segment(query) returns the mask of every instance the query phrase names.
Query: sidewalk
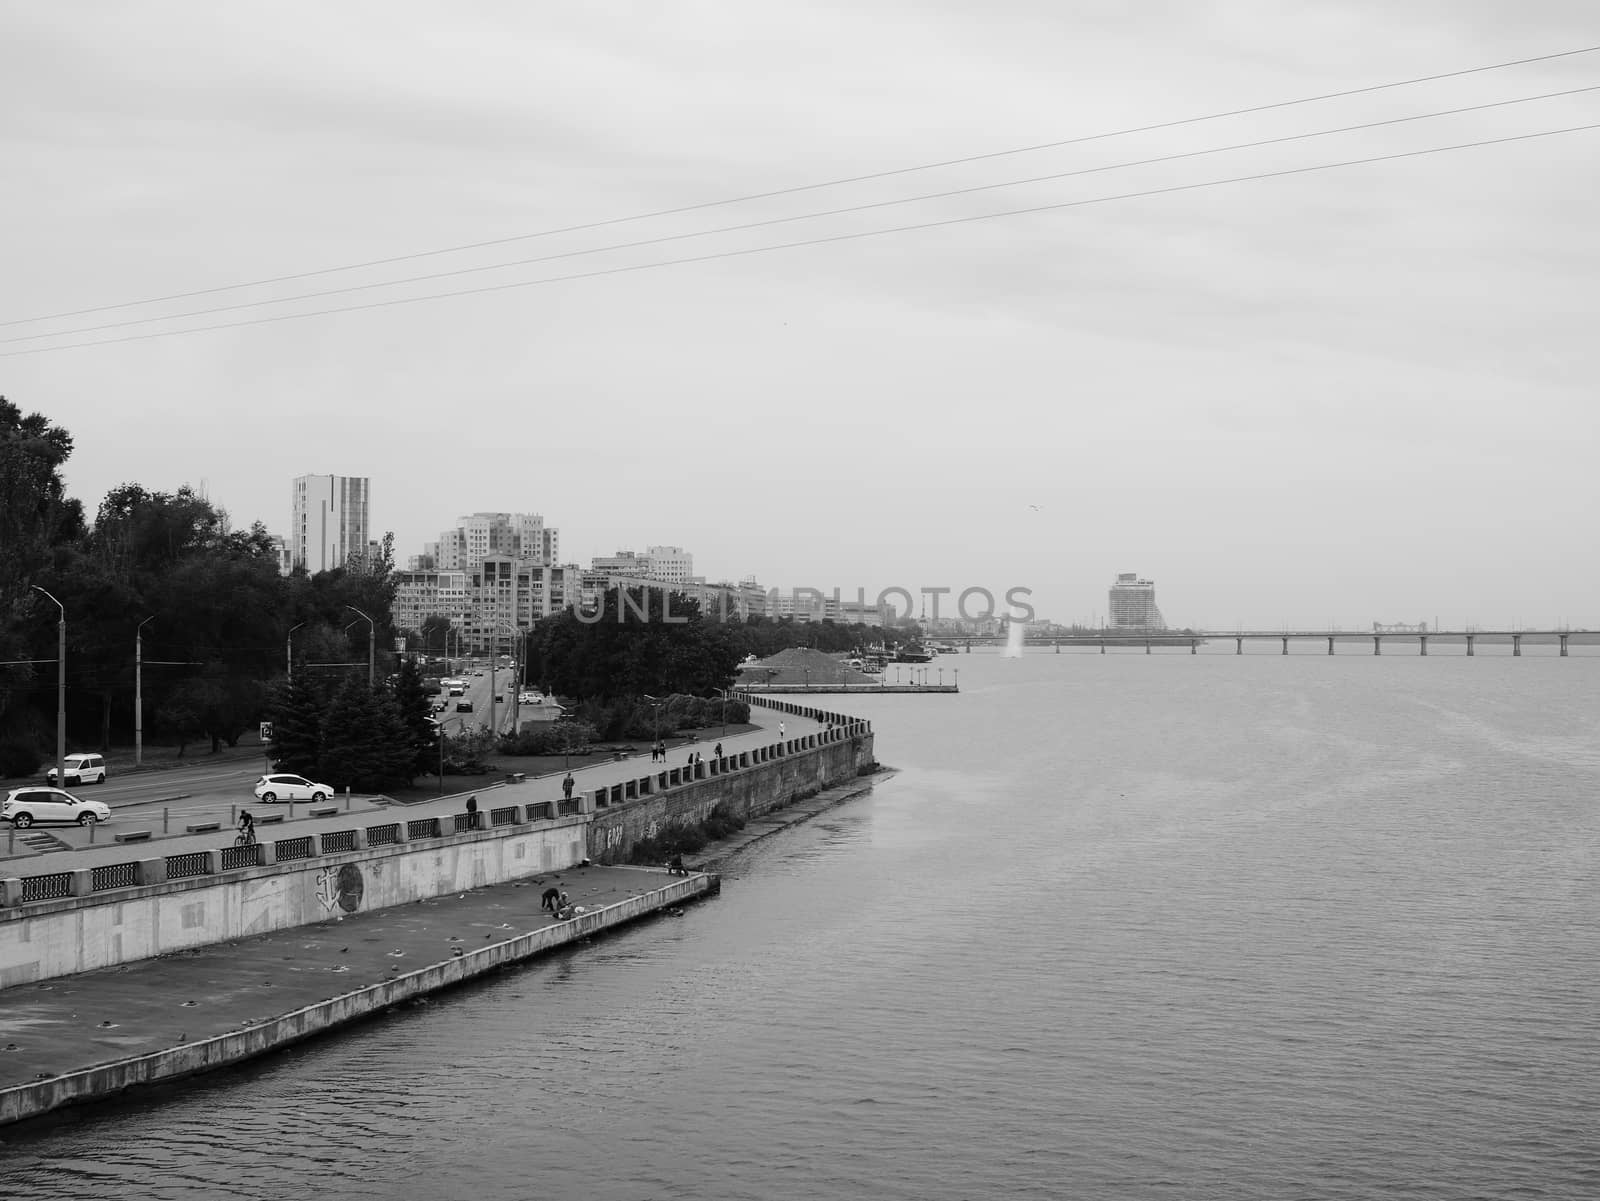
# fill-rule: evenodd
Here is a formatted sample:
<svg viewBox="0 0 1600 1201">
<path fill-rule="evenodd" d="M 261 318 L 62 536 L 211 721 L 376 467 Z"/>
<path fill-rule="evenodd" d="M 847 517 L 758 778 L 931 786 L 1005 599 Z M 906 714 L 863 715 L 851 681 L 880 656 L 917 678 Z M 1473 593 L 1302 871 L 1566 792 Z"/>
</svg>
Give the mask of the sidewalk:
<svg viewBox="0 0 1600 1201">
<path fill-rule="evenodd" d="M 567 891 L 573 903 L 592 910 L 658 889 L 679 878 L 657 869 L 590 866 L 547 873 L 529 879 L 378 910 L 359 912 L 321 923 L 8 989 L 0 1016 L 0 1090 L 221 1035 L 450 959 L 455 955 L 560 923 L 541 908 L 541 893 L 550 885 Z"/>
</svg>

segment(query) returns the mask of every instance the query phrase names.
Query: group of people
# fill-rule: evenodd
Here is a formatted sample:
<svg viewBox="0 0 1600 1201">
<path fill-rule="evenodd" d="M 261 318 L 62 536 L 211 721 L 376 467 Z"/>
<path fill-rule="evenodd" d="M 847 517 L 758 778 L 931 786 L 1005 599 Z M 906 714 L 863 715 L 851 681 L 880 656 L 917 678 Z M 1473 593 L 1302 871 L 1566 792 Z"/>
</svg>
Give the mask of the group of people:
<svg viewBox="0 0 1600 1201">
<path fill-rule="evenodd" d="M 652 746 L 652 763 L 659 762 L 666 763 L 666 748 L 664 742 L 658 741 Z"/>
<path fill-rule="evenodd" d="M 552 887 L 546 889 L 542 895 L 542 909 L 550 912 L 559 920 L 568 920 L 584 912 L 583 907 L 574 905 L 565 891 Z"/>
</svg>

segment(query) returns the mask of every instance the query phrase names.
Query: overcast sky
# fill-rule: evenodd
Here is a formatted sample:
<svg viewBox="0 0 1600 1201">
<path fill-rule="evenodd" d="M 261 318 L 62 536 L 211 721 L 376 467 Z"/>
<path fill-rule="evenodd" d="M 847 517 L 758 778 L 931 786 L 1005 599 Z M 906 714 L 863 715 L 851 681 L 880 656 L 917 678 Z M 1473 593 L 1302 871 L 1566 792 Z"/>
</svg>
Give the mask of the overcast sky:
<svg viewBox="0 0 1600 1201">
<path fill-rule="evenodd" d="M 1215 2 L 501 3 L 0 3 L 0 154 L 7 165 L 0 236 L 0 320 L 15 321 L 502 239 L 493 247 L 0 329 L 8 353 L 571 275 L 588 277 L 345 313 L 0 358 L 0 393 L 73 432 L 68 486 L 92 511 L 113 485 L 201 486 L 241 524 L 287 528 L 292 476 L 320 472 L 371 477 L 375 531 L 393 530 L 401 563 L 463 512 L 542 512 L 573 561 L 658 542 L 685 546 L 704 575 L 819 588 L 1028 587 L 1042 617 L 1091 619 L 1119 570 L 1152 576 L 1168 620 L 1216 627 L 1426 620 L 1600 625 L 1600 562 L 1594 554 L 1600 130 L 677 265 L 676 260 L 1600 123 L 1600 92 L 632 248 L 629 243 L 1600 85 L 1600 53 L 557 235 L 527 235 L 1600 45 L 1600 10 L 1583 0 Z M 572 258 L 79 334 L 96 326 L 556 255 Z"/>
</svg>

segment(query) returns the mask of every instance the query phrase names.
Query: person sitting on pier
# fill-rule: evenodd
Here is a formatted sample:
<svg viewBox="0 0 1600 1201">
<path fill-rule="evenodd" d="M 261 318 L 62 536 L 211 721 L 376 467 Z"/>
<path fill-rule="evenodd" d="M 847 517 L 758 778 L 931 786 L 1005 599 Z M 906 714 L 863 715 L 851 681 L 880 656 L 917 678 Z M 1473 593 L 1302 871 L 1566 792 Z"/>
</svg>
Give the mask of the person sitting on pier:
<svg viewBox="0 0 1600 1201">
<path fill-rule="evenodd" d="M 684 864 L 682 854 L 680 853 L 673 856 L 668 866 L 669 874 L 680 875 L 688 875 L 689 871 Z"/>
</svg>

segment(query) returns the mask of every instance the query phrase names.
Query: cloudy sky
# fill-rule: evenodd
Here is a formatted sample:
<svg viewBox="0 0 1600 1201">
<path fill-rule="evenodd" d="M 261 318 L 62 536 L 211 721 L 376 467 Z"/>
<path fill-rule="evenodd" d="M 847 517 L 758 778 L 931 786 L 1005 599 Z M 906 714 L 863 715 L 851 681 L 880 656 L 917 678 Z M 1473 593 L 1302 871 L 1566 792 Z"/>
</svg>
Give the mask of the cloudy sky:
<svg viewBox="0 0 1600 1201">
<path fill-rule="evenodd" d="M 370 476 L 376 529 L 394 531 L 401 559 L 475 509 L 542 512 L 572 561 L 657 542 L 686 546 L 705 575 L 820 588 L 1029 587 L 1041 616 L 1091 619 L 1119 570 L 1152 576 L 1169 620 L 1217 627 L 1430 620 L 1600 625 L 1600 570 L 1591 537 L 1596 507 L 1600 129 L 1195 188 L 1203 184 L 1600 123 L 1600 90 L 1315 137 L 1321 131 L 1600 86 L 1598 52 L 1212 120 L 1191 119 L 1600 45 L 1600 12 L 1582 0 L 1218 0 L 779 3 L 45 3 L 0 0 L 0 153 L 8 166 L 0 227 L 0 393 L 67 426 L 78 441 L 68 484 L 91 510 L 114 484 L 200 485 L 240 523 L 287 527 L 291 477 L 312 472 Z"/>
</svg>

